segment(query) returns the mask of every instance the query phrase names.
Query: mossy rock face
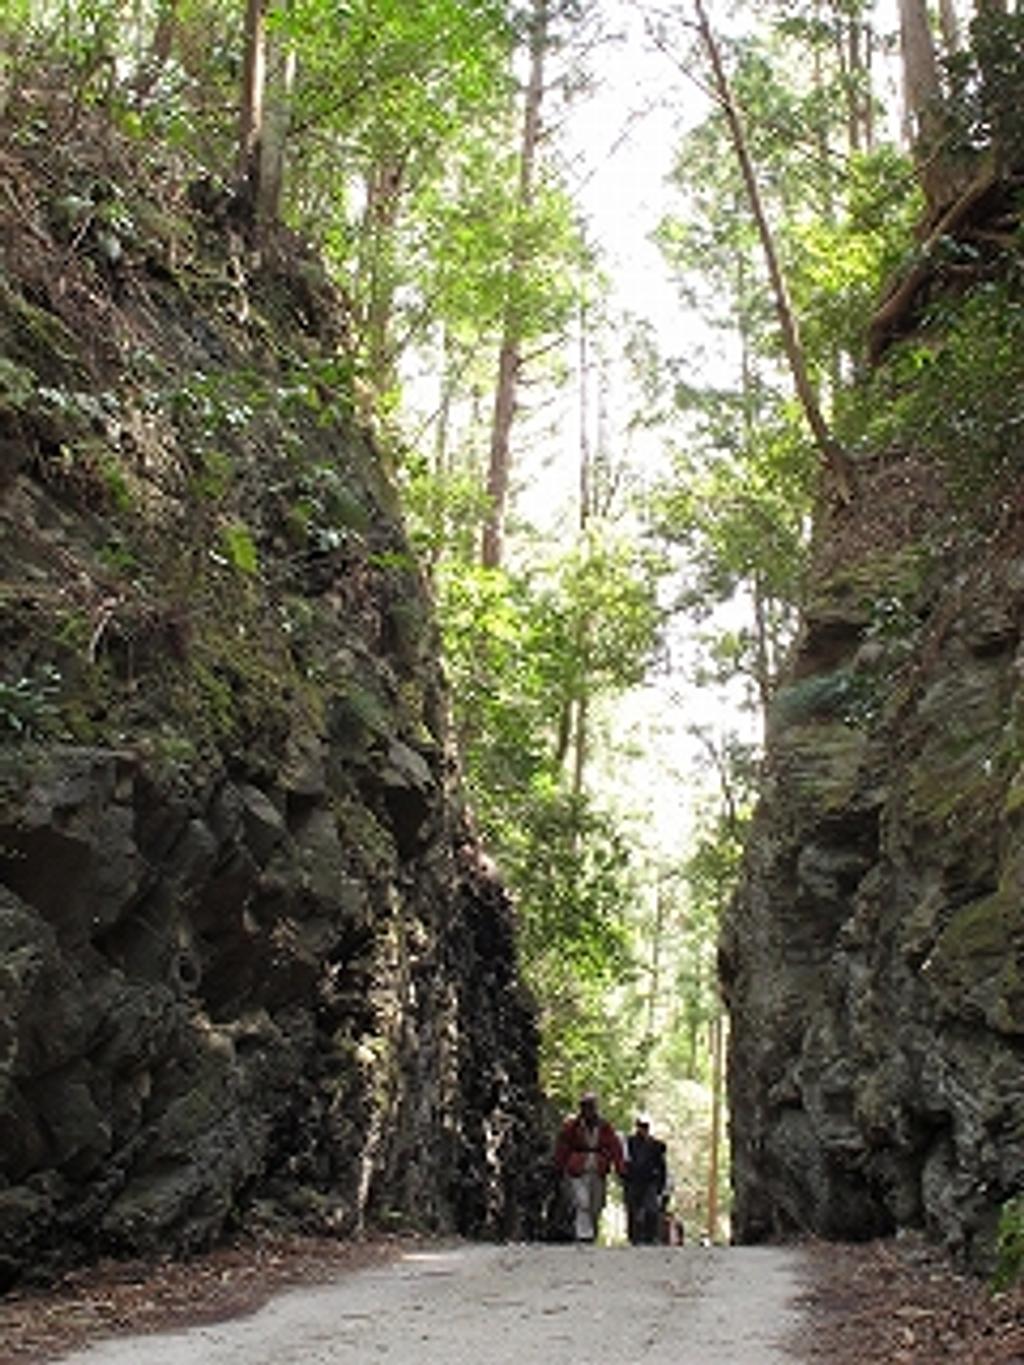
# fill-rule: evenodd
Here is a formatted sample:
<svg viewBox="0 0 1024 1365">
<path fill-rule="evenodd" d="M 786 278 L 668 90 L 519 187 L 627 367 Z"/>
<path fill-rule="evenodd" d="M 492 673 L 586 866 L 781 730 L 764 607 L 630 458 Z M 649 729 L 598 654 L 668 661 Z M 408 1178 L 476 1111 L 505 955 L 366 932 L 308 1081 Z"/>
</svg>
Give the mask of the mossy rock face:
<svg viewBox="0 0 1024 1365">
<path fill-rule="evenodd" d="M 863 766 L 867 753 L 867 741 L 864 732 L 843 724 L 823 724 L 810 727 L 787 730 L 775 748 L 777 780 L 784 783 L 793 801 L 803 808 L 828 812 L 841 812 L 858 796 L 863 779 Z"/>
<path fill-rule="evenodd" d="M 365 756 L 374 742 L 388 736 L 394 730 L 394 718 L 385 696 L 373 680 L 364 676 L 361 680 L 354 679 L 344 684 L 343 689 L 335 693 L 331 700 L 329 725 L 336 743 L 344 750 L 360 756 Z"/>
<path fill-rule="evenodd" d="M 80 345 L 72 330 L 53 314 L 28 301 L 20 291 L 15 282 L 0 272 L 0 347 L 8 364 L 17 367 L 23 377 L 28 372 L 53 385 L 84 379 L 85 369 L 80 357 Z"/>
<path fill-rule="evenodd" d="M 0 356 L 0 415 L 10 416 L 22 412 L 27 406 L 34 392 L 36 383 L 35 374 L 31 369 L 19 364 L 8 356 Z"/>
<path fill-rule="evenodd" d="M 878 505 L 868 476 L 857 505 L 821 535 L 806 620 L 772 717 L 762 791 L 740 888 L 723 924 L 722 959 L 731 1015 L 731 1102 L 735 1189 L 734 1234 L 751 1241 L 799 1228 L 822 1235 L 854 1236 L 922 1225 L 978 1269 L 990 1266 L 1001 1204 L 1024 1185 L 1024 1086 L 1020 1085 L 1019 1052 L 1024 1009 L 1024 849 L 1021 724 L 1024 594 L 1019 535 L 978 523 L 936 491 L 934 474 L 911 468 L 904 480 L 889 464 L 887 484 L 919 493 L 922 501 L 896 510 Z"/>
<path fill-rule="evenodd" d="M 1012 1035 L 1024 1034 L 1024 923 L 1020 887 L 1011 892 L 1002 892 L 957 910 L 942 931 L 922 971 L 944 1012 L 970 1021 L 981 1019 L 996 1032 Z"/>
<path fill-rule="evenodd" d="M 261 242 L 260 266 L 231 245 L 217 219 L 188 214 L 180 197 L 146 206 L 145 165 L 131 190 L 108 186 L 124 248 L 117 270 L 59 214 L 23 223 L 0 201 L 0 224 L 26 274 L 0 276 L 0 950 L 0 1279 L 75 1257 L 194 1250 L 251 1218 L 338 1235 L 393 1217 L 467 1235 L 529 1236 L 539 1203 L 534 1157 L 541 1142 L 535 1019 L 515 970 L 511 905 L 478 856 L 447 766 L 447 709 L 429 602 L 400 523 L 395 492 L 374 444 L 354 423 L 343 309 L 319 268 L 287 233 Z M 62 193 L 21 148 L 25 203 L 81 193 L 74 178 Z M 47 272 L 60 254 L 64 291 L 47 295 Z M 509 1135 L 496 1158 L 487 1132 Z"/>
</svg>

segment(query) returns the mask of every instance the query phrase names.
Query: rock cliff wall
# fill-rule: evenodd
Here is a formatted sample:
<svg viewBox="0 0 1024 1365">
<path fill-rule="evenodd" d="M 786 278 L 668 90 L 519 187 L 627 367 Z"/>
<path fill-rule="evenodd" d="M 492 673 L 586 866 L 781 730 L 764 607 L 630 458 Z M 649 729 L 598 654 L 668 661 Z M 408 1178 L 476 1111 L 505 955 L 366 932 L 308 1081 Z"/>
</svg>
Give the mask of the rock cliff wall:
<svg viewBox="0 0 1024 1365">
<path fill-rule="evenodd" d="M 248 1219 L 351 1232 L 364 1226 L 412 1226 L 494 1236 L 529 1233 L 535 1205 L 538 1097 L 534 1011 L 516 977 L 510 904 L 477 849 L 460 797 L 429 597 L 405 538 L 381 461 L 354 419 L 342 312 L 316 261 L 284 234 L 257 244 L 231 221 L 231 203 L 151 149 L 144 161 L 81 115 L 52 140 L 42 120 L 23 122 L 0 156 L 0 504 L 0 1279 L 54 1259 L 195 1248 Z"/>
<path fill-rule="evenodd" d="M 731 1097 L 736 1237 L 747 1242 L 802 1229 L 835 1238 L 857 1238 L 920 1225 L 979 1267 L 988 1264 L 1000 1205 L 1024 1187 L 1024 739 L 1022 705 L 1024 586 L 1024 502 L 1014 481 L 971 510 L 944 494 L 931 461 L 904 453 L 861 467 L 858 500 L 820 525 L 814 588 L 791 669 L 772 718 L 763 790 L 742 886 L 723 929 L 722 976 L 732 1013 Z"/>
</svg>

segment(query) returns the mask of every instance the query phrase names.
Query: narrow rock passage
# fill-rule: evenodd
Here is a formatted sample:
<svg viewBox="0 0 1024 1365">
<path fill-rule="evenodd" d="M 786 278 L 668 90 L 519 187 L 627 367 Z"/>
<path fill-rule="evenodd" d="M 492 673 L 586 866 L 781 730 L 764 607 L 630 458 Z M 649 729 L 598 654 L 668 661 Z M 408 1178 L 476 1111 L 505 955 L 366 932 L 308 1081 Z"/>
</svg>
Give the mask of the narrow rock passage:
<svg viewBox="0 0 1024 1365">
<path fill-rule="evenodd" d="M 248 1365 L 526 1365 L 546 1365 L 576 1357 L 639 1362 L 643 1365 L 760 1365 L 800 1359 L 794 1344 L 802 1322 L 795 1300 L 802 1287 L 804 1257 L 798 1250 L 770 1248 L 604 1248 L 470 1245 L 410 1254 L 390 1266 L 359 1271 L 328 1285 L 285 1293 L 251 1316 L 169 1335 L 115 1339 L 62 1358 L 72 1365 Z"/>
</svg>

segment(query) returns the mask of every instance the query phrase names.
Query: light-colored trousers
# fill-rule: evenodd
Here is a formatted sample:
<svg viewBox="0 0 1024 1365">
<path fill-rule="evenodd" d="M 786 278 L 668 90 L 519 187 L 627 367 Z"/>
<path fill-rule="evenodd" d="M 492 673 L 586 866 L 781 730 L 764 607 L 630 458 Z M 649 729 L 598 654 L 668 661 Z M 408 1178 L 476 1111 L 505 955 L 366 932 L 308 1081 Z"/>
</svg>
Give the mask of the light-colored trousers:
<svg viewBox="0 0 1024 1365">
<path fill-rule="evenodd" d="M 596 1237 L 600 1218 L 605 1202 L 606 1178 L 593 1169 L 576 1176 L 566 1176 L 571 1206 L 574 1211 L 574 1233 L 576 1241 L 593 1241 Z"/>
</svg>

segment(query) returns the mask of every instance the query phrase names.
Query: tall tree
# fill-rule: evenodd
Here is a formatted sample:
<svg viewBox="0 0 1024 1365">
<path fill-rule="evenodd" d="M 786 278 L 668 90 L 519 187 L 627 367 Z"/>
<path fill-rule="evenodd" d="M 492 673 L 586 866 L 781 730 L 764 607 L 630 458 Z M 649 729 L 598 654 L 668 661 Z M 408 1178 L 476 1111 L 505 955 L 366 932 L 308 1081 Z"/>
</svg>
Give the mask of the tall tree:
<svg viewBox="0 0 1024 1365">
<path fill-rule="evenodd" d="M 523 325 L 514 284 L 525 267 L 526 246 L 523 225 L 535 199 L 536 164 L 541 132 L 541 112 L 545 86 L 545 63 L 549 42 L 550 0 L 532 0 L 528 29 L 529 72 L 524 99 L 520 145 L 516 216 L 506 269 L 509 281 L 499 352 L 487 476 L 487 491 L 490 503 L 482 534 L 481 561 L 484 567 L 495 568 L 502 563 L 511 465 L 511 439 L 522 359 Z"/>
<path fill-rule="evenodd" d="M 303 182 L 289 207 L 306 229 L 324 234 L 329 255 L 349 296 L 365 408 L 379 413 L 394 411 L 402 356 L 439 324 L 453 321 L 448 306 L 455 296 L 442 259 L 454 246 L 438 204 L 447 200 L 450 225 L 470 177 L 481 173 L 493 185 L 495 168 L 505 166 L 510 87 L 508 65 L 512 34 L 501 0 L 420 0 L 354 0 L 305 0 L 292 11 L 312 6 L 327 10 L 339 39 L 333 50 L 317 44 L 297 13 L 284 20 L 299 47 L 300 79 L 294 102 L 293 155 L 304 159 Z M 486 217 L 469 229 L 479 250 L 487 246 L 492 277 L 504 260 Z M 505 224 L 504 188 L 490 206 L 498 223 Z M 487 145 L 487 157 L 477 155 L 480 143 Z M 468 191 L 480 202 L 476 183 Z"/>
<path fill-rule="evenodd" d="M 822 459 L 833 479 L 840 500 L 849 501 L 853 490 L 853 474 L 849 459 L 825 419 L 809 373 L 797 323 L 771 229 L 767 219 L 739 108 L 734 98 L 715 37 L 711 29 L 702 0 L 694 0 L 700 31 L 711 68 L 716 92 L 729 127 L 771 283 L 784 349 L 798 398 Z"/>
<path fill-rule="evenodd" d="M 266 22 L 269 0 L 246 0 L 241 92 L 239 110 L 239 128 L 237 150 L 237 169 L 239 180 L 246 185 L 250 203 L 254 209 L 259 190 L 260 146 L 263 133 L 264 105 L 266 82 L 267 56 Z"/>
<path fill-rule="evenodd" d="M 574 1087 L 599 1075 L 602 1087 L 625 1099 L 642 1070 L 644 1042 L 632 1019 L 610 1015 L 607 996 L 631 976 L 634 964 L 627 910 L 634 898 L 632 860 L 622 830 L 584 792 L 576 793 L 558 755 L 558 727 L 567 696 L 613 697 L 643 676 L 659 620 L 650 565 L 626 546 L 592 547 L 526 575 L 443 561 L 438 577 L 440 605 L 462 752 L 482 831 L 515 893 L 519 907 L 524 970 L 539 999 L 544 1027 L 543 1060 L 545 1080 L 552 1094 L 569 1101 Z M 579 653 L 581 618 L 595 623 Z"/>
<path fill-rule="evenodd" d="M 294 46 L 281 30 L 275 29 L 268 36 L 262 123 L 259 145 L 258 185 L 256 199 L 257 218 L 264 223 L 272 223 L 279 217 L 286 166 L 286 154 L 298 69 L 298 55 Z"/>
<path fill-rule="evenodd" d="M 938 57 L 932 31 L 926 0 L 899 0 L 900 36 L 904 91 L 909 140 L 914 147 L 922 185 L 929 203 L 936 208 L 941 207 L 948 198 L 943 168 L 942 145 L 944 131 L 943 94 Z"/>
</svg>

